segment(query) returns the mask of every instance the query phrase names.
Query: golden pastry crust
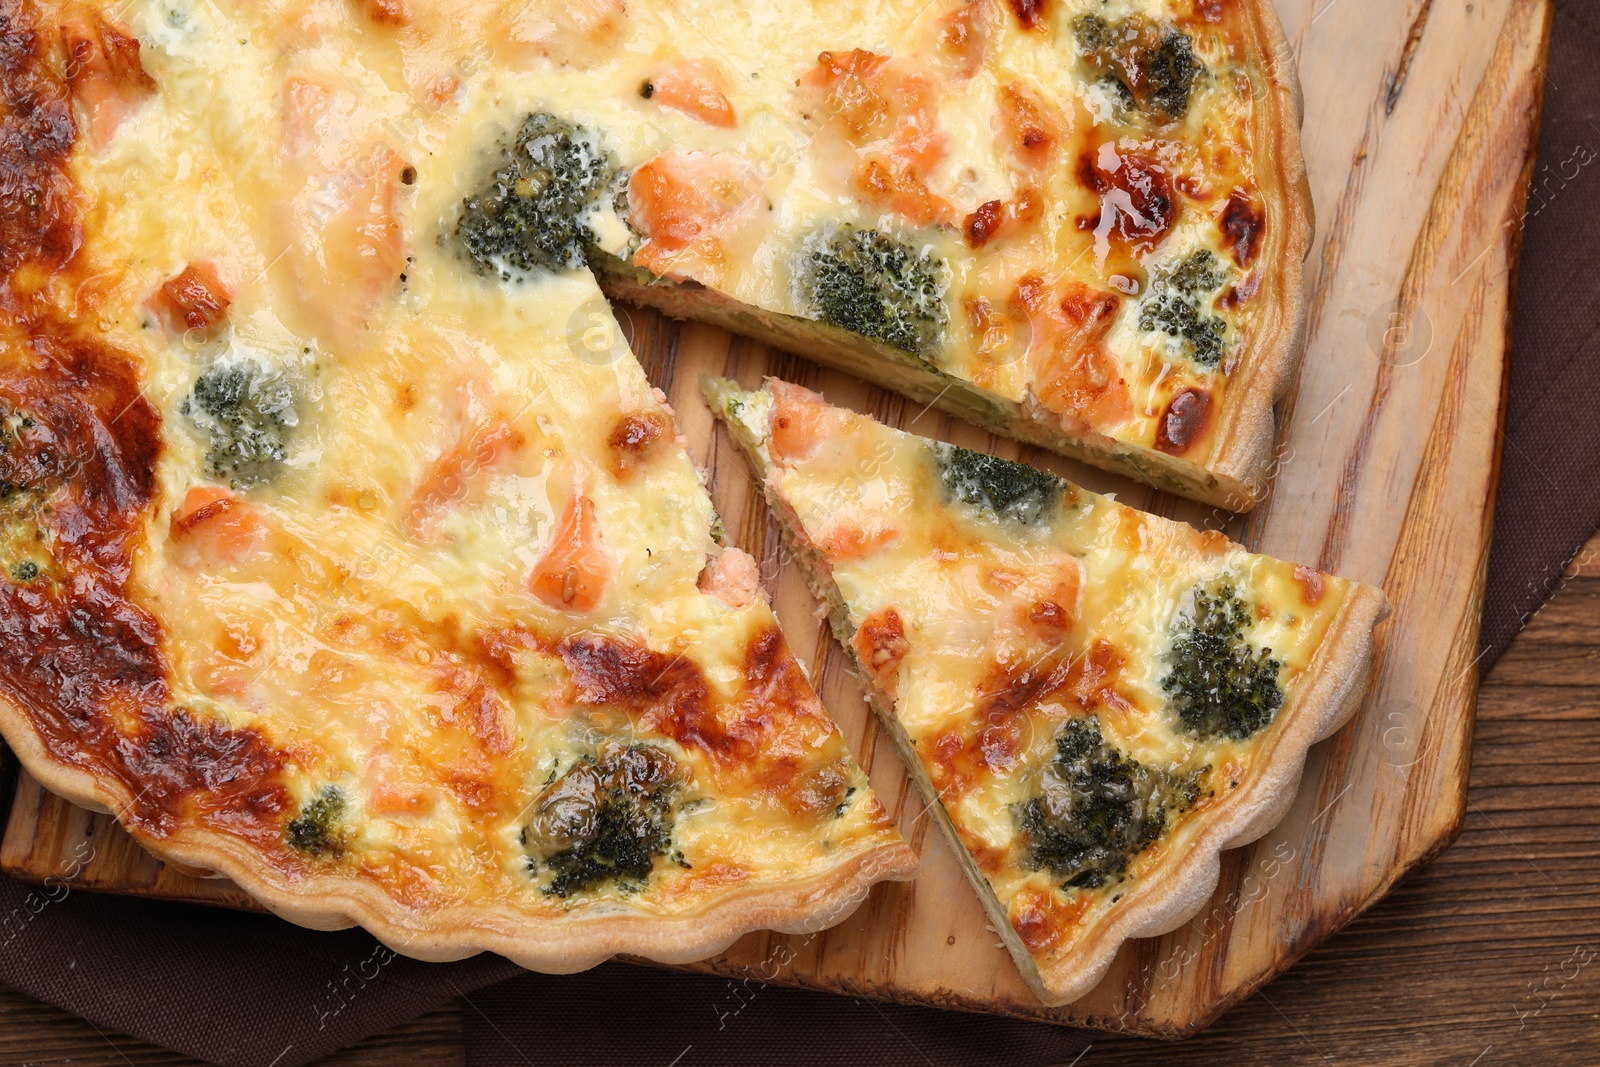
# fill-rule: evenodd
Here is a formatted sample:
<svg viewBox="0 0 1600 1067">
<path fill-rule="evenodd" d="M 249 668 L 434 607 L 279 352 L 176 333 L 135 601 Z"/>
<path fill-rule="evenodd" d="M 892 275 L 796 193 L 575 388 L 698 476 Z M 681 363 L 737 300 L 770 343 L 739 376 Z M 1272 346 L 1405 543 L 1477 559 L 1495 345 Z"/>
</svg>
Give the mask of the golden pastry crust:
<svg viewBox="0 0 1600 1067">
<path fill-rule="evenodd" d="M 1262 256 L 1277 267 L 1262 280 L 1264 319 L 1254 357 L 1245 359 L 1219 422 L 1218 441 L 1208 464 L 1218 477 L 1223 496 L 1203 498 L 1235 511 L 1248 510 L 1265 495 L 1276 465 L 1272 453 L 1276 432 L 1274 405 L 1287 389 L 1306 347 L 1308 325 L 1303 263 L 1310 254 L 1315 231 L 1314 207 L 1300 139 L 1304 110 L 1303 96 L 1292 52 L 1274 7 L 1268 2 L 1239 4 L 1261 45 L 1262 79 L 1268 91 L 1257 98 L 1262 104 L 1254 119 L 1257 142 L 1271 147 L 1266 154 L 1275 164 L 1258 172 L 1261 191 L 1282 224 L 1269 228 Z"/>
</svg>

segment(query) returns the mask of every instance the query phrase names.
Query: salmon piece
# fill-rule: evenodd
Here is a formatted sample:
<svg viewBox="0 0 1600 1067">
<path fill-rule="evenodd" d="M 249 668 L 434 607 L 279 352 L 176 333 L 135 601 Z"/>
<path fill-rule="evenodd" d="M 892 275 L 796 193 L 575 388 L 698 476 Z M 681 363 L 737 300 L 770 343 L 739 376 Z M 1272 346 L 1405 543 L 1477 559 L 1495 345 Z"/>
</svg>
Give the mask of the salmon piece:
<svg viewBox="0 0 1600 1067">
<path fill-rule="evenodd" d="M 982 387 L 992 389 L 996 387 L 1000 373 L 1010 364 L 1015 353 L 1014 345 L 1026 343 L 1025 324 L 1021 324 L 1003 308 L 997 306 L 986 296 L 963 298 L 962 306 L 974 350 L 978 359 L 973 368 L 973 381 Z"/>
<path fill-rule="evenodd" d="M 892 88 L 892 98 L 898 118 L 892 158 L 905 163 L 920 177 L 931 171 L 945 156 L 949 137 L 938 125 L 939 95 L 928 77 L 920 73 L 912 73 L 899 78 Z"/>
<path fill-rule="evenodd" d="M 197 260 L 189 264 L 178 274 L 164 282 L 150 300 L 149 305 L 170 332 L 181 336 L 191 330 L 210 333 L 223 322 L 231 302 L 231 294 L 211 264 Z"/>
<path fill-rule="evenodd" d="M 863 620 L 852 641 L 858 662 L 868 671 L 875 683 L 892 698 L 896 695 L 900 664 L 912 649 L 906 637 L 903 621 L 896 608 L 889 606 L 877 610 Z"/>
<path fill-rule="evenodd" d="M 434 797 L 427 785 L 413 778 L 403 760 L 383 752 L 375 752 L 367 761 L 365 769 L 368 796 L 366 806 L 368 812 L 379 816 L 424 814 L 434 807 Z"/>
<path fill-rule="evenodd" d="M 740 609 L 752 603 L 760 596 L 759 569 L 754 559 L 742 550 L 731 546 L 723 548 L 719 554 L 709 559 L 701 574 L 698 586 L 701 591 L 716 598 L 732 609 Z"/>
<path fill-rule="evenodd" d="M 83 109 L 90 142 L 98 148 L 108 144 L 121 124 L 135 112 L 144 100 L 156 92 L 158 86 L 142 66 L 139 41 L 120 27 L 108 21 L 95 11 L 79 11 L 63 22 L 60 31 L 66 54 L 66 76 L 72 95 Z"/>
<path fill-rule="evenodd" d="M 408 248 L 398 206 L 404 162 L 388 148 L 378 148 L 364 162 L 329 177 L 332 189 L 340 190 L 339 203 L 319 228 L 314 219 L 321 204 L 314 205 L 305 223 L 310 230 L 321 230 L 311 237 L 311 254 L 297 264 L 304 288 L 313 300 L 347 308 L 346 325 L 354 325 L 357 316 L 364 317 L 383 295 L 394 288 L 407 263 Z"/>
<path fill-rule="evenodd" d="M 367 317 L 383 297 L 395 291 L 407 263 L 408 245 L 398 205 L 404 163 L 388 149 L 379 149 L 365 162 L 311 182 L 307 195 L 299 196 L 290 209 L 290 227 L 297 236 L 289 255 L 302 306 L 318 327 L 337 336 L 350 334 L 364 327 Z"/>
<path fill-rule="evenodd" d="M 447 73 L 437 75 L 427 80 L 423 93 L 427 101 L 435 108 L 441 108 L 459 94 L 462 84 L 459 78 L 452 74 Z"/>
<path fill-rule="evenodd" d="M 774 464 L 781 466 L 808 458 L 817 452 L 826 438 L 831 419 L 827 405 L 819 395 L 807 389 L 776 379 L 768 379 L 768 386 L 776 401 L 768 441 L 768 450 Z"/>
<path fill-rule="evenodd" d="M 1005 221 L 1004 202 L 997 199 L 983 203 L 963 220 L 962 228 L 967 244 L 974 249 L 981 248 L 999 235 Z"/>
<path fill-rule="evenodd" d="M 733 128 L 737 126 L 737 115 L 722 87 L 721 73 L 715 65 L 705 60 L 685 60 L 663 70 L 649 79 L 641 93 L 649 100 L 681 112 L 714 127 Z"/>
<path fill-rule="evenodd" d="M 759 173 L 745 160 L 731 155 L 692 152 L 662 154 L 635 170 L 629 184 L 630 224 L 647 238 L 634 256 L 634 262 L 660 275 L 671 269 L 674 258 L 689 249 L 714 244 L 719 236 L 729 231 L 737 215 L 757 197 L 762 185 Z"/>
<path fill-rule="evenodd" d="M 170 519 L 170 534 L 173 540 L 187 548 L 187 564 L 193 566 L 210 562 L 237 564 L 265 546 L 270 531 L 260 514 L 226 490 L 216 486 L 198 485 L 190 489 Z"/>
<path fill-rule="evenodd" d="M 1131 391 L 1116 362 L 1104 349 L 1103 342 L 1113 326 L 1122 299 L 1117 294 L 1094 290 L 1080 282 L 1068 282 L 1059 298 L 1039 278 L 1031 276 L 1019 282 L 1009 310 L 1018 317 L 1025 317 L 1032 330 L 1028 354 L 1033 394 L 1046 409 L 1091 429 L 1102 429 L 1124 422 L 1132 413 Z"/>
<path fill-rule="evenodd" d="M 357 117 L 355 102 L 349 93 L 306 78 L 294 77 L 285 82 L 281 104 L 284 156 L 294 172 L 304 177 L 299 194 L 284 206 L 281 220 L 289 248 L 288 261 L 299 290 L 299 304 L 314 328 L 339 338 L 361 329 L 378 301 L 396 290 L 409 250 L 401 213 L 402 187 L 415 179 L 415 170 L 381 140 L 368 138 L 352 126 Z"/>
<path fill-rule="evenodd" d="M 935 23 L 935 44 L 930 51 L 955 78 L 966 80 L 976 74 L 1001 27 L 1000 12 L 992 0 L 965 0 Z"/>
<path fill-rule="evenodd" d="M 969 247 L 977 249 L 1000 237 L 1030 227 L 1042 217 L 1044 206 L 1043 198 L 1037 189 L 1023 187 L 1011 201 L 991 200 L 980 205 L 962 221 L 961 229 Z"/>
<path fill-rule="evenodd" d="M 939 97 L 931 79 L 904 62 L 857 49 L 849 52 L 822 52 L 816 65 L 801 76 L 800 83 L 816 95 L 826 123 L 842 135 L 845 141 L 856 148 L 875 148 L 923 174 L 942 160 L 948 139 L 937 124 Z"/>
<path fill-rule="evenodd" d="M 615 423 L 607 441 L 611 451 L 611 470 L 620 478 L 626 478 L 642 467 L 659 451 L 659 447 L 675 435 L 673 418 L 664 411 L 642 411 L 625 414 Z"/>
<path fill-rule="evenodd" d="M 868 203 L 901 216 L 914 225 L 920 226 L 951 221 L 955 214 L 954 205 L 932 192 L 909 164 L 874 158 L 866 161 L 854 173 L 852 184 Z"/>
<path fill-rule="evenodd" d="M 402 527 L 413 540 L 424 543 L 434 540 L 437 524 L 451 506 L 464 500 L 475 480 L 498 466 L 510 454 L 520 449 L 525 442 L 525 436 L 503 417 L 472 421 L 463 426 L 455 444 L 441 453 L 412 491 L 402 521 Z"/>
<path fill-rule="evenodd" d="M 1020 82 L 1008 82 L 1001 85 L 997 94 L 998 107 L 994 121 L 995 130 L 1002 143 L 1008 146 L 1016 160 L 1031 171 L 1041 171 L 1048 167 L 1055 148 L 1062 140 L 1068 124 L 1067 119 L 1028 85 Z"/>
<path fill-rule="evenodd" d="M 216 697 L 224 697 L 243 702 L 250 700 L 251 685 L 259 678 L 265 662 L 260 657 L 266 652 L 267 644 L 262 632 L 266 624 L 260 616 L 243 613 L 236 617 L 221 617 L 213 650 L 215 654 L 196 657 L 185 665 L 189 679 L 199 692 Z"/>
<path fill-rule="evenodd" d="M 283 130 L 283 146 L 285 154 L 291 157 L 304 156 L 333 137 L 323 137 L 323 126 L 333 109 L 335 93 L 333 89 L 319 82 L 301 77 L 292 77 L 285 81 L 280 111 Z"/>
<path fill-rule="evenodd" d="M 947 153 L 948 136 L 938 125 L 939 95 L 930 77 L 905 62 L 858 49 L 847 52 L 822 52 L 816 65 L 800 77 L 801 86 L 812 93 L 825 130 L 831 130 L 849 149 L 851 184 L 867 203 L 898 214 L 917 225 L 953 220 L 954 207 L 930 191 L 926 179 Z"/>
<path fill-rule="evenodd" d="M 605 60 L 622 44 L 630 28 L 628 11 L 623 0 L 534 0 L 527 4 L 505 5 L 515 10 L 506 26 L 506 41 L 514 59 L 548 58 L 563 66 L 587 67 Z"/>
<path fill-rule="evenodd" d="M 820 92 L 827 117 L 842 124 L 847 138 L 853 143 L 860 143 L 883 135 L 890 115 L 889 102 L 878 89 L 880 74 L 889 62 L 888 57 L 858 49 L 843 52 L 825 51 L 819 54 L 817 64 L 800 77 L 802 86 Z"/>
<path fill-rule="evenodd" d="M 1203 386 L 1181 388 L 1174 393 L 1158 423 L 1158 430 L 1155 443 L 1157 449 L 1174 455 L 1184 455 L 1208 437 L 1215 413 L 1212 393 Z"/>
<path fill-rule="evenodd" d="M 360 0 L 360 7 L 367 18 L 377 24 L 391 26 L 401 26 L 410 22 L 410 11 L 406 0 Z"/>
<path fill-rule="evenodd" d="M 589 613 L 601 602 L 612 571 L 612 563 L 600 545 L 600 533 L 592 501 L 575 489 L 568 499 L 546 552 L 534 568 L 529 581 L 529 590 L 549 607 L 578 613 Z"/>
<path fill-rule="evenodd" d="M 830 532 L 819 544 L 832 564 L 862 558 L 898 538 L 900 531 L 891 526 L 870 528 L 847 524 Z"/>
<path fill-rule="evenodd" d="M 212 504 L 232 500 L 231 494 L 219 487 L 203 485 L 193 486 L 187 493 L 184 500 L 172 514 L 171 520 L 175 528 L 182 526 L 186 528 L 197 522 L 199 513 Z"/>
<path fill-rule="evenodd" d="M 1061 576 L 1046 595 L 1028 604 L 1022 612 L 1022 620 L 1037 636 L 1053 642 L 1062 640 L 1077 623 L 1079 611 L 1081 576 L 1077 566 L 1065 566 L 1060 569 Z"/>
<path fill-rule="evenodd" d="M 1326 590 L 1325 576 L 1312 568 L 1296 565 L 1292 571 L 1293 578 L 1300 591 L 1303 602 L 1309 607 L 1314 607 L 1320 602 Z"/>
</svg>

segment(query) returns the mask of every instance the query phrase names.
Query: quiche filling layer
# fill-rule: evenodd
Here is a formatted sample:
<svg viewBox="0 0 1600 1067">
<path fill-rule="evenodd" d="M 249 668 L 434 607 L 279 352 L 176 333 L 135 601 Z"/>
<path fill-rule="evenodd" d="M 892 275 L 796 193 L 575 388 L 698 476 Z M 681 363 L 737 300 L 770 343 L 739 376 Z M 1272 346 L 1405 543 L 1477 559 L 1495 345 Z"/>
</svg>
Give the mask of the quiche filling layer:
<svg viewBox="0 0 1600 1067">
<path fill-rule="evenodd" d="M 624 235 L 612 151 L 571 119 L 607 98 L 570 67 L 587 47 L 648 60 L 569 22 L 603 8 L 566 8 L 516 29 L 496 24 L 505 6 L 350 3 L 138 2 L 107 6 L 2 0 L 0 289 L 0 722 L 43 779 L 106 802 L 153 849 L 218 865 L 273 905 L 321 926 L 371 918 L 384 935 L 432 956 L 491 946 L 537 966 L 571 969 L 623 949 L 546 936 L 562 919 L 690 919 L 749 898 L 765 908 L 705 929 L 722 943 L 751 926 L 791 925 L 915 864 L 780 636 L 748 557 L 714 539 L 715 514 L 661 396 L 648 385 L 583 262 L 592 234 Z M 672 958 L 716 948 L 692 931 L 639 949 Z"/>
<path fill-rule="evenodd" d="M 1312 683 L 1314 663 L 1355 599 L 1382 597 L 1356 583 L 1248 552 L 1225 537 L 1137 511 L 1030 467 L 887 428 L 791 384 L 770 378 L 765 389 L 747 393 L 728 381 L 706 383 L 712 405 L 747 453 L 829 607 L 832 623 L 917 778 L 968 859 L 970 873 L 1020 964 L 1047 995 L 1061 996 L 1049 976 L 1118 916 L 1119 903 L 1160 882 L 1210 822 L 1227 817 L 1230 799 L 1270 767 L 1276 737 Z"/>
</svg>

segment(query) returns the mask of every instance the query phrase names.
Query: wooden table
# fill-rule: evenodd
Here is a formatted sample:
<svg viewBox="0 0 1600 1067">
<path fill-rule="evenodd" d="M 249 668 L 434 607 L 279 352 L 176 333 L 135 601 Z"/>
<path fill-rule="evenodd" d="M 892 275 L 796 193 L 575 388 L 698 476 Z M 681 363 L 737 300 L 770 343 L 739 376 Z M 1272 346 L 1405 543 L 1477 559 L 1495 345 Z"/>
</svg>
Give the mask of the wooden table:
<svg viewBox="0 0 1600 1067">
<path fill-rule="evenodd" d="M 1101 1036 L 1076 1067 L 1143 1064 L 1158 1053 L 1164 1067 L 1206 1064 L 1365 1064 L 1406 1065 L 1593 1064 L 1600 1061 L 1600 540 L 1599 535 L 1580 553 L 1563 587 L 1513 644 L 1482 686 L 1465 823 L 1458 843 L 1380 903 L 1198 1038 L 1177 1045 Z M 0 987 L 0 1063 L 105 1067 L 191 1064 L 189 1059 L 114 1033 Z M 462 1063 L 462 1004 L 458 1002 L 325 1060 L 326 1067 L 422 1067 Z"/>
</svg>

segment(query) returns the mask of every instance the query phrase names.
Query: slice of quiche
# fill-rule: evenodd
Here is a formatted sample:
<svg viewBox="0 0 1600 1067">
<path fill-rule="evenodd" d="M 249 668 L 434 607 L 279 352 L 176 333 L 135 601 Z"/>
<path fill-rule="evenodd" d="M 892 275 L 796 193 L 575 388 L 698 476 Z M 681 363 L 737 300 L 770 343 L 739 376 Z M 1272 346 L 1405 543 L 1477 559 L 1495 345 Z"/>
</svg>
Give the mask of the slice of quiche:
<svg viewBox="0 0 1600 1067">
<path fill-rule="evenodd" d="M 678 962 L 704 957 L 752 928 L 816 929 L 840 918 L 879 880 L 910 877 L 915 863 L 786 646 L 746 556 L 717 542 L 712 504 L 675 432 L 673 414 L 643 376 L 588 272 L 542 267 L 510 281 L 482 270 L 459 220 L 500 115 L 526 113 L 533 87 L 463 106 L 440 66 L 408 67 L 370 19 L 384 4 L 117 3 L 114 9 L 0 0 L 0 730 L 37 779 L 70 799 L 113 812 L 158 855 L 227 875 L 273 911 L 311 927 L 362 925 L 405 954 L 440 960 L 491 949 L 534 969 L 572 971 L 621 952 Z"/>
<path fill-rule="evenodd" d="M 964 863 L 993 924 L 1045 1003 L 1071 1002 L 1098 982 L 1124 938 L 1166 932 L 1190 918 L 1216 888 L 1220 850 L 1259 838 L 1292 802 L 1308 747 L 1340 726 L 1359 704 L 1369 674 L 1373 627 L 1388 609 L 1376 588 L 1250 553 L 1223 537 L 1117 504 L 1032 467 L 916 437 L 830 405 L 808 390 L 770 378 L 764 390 L 746 393 L 730 382 L 707 382 L 711 403 L 751 461 L 877 711 Z"/>
<path fill-rule="evenodd" d="M 688 317 L 709 319 L 858 375 L 1001 433 L 1236 511 L 1252 507 L 1267 485 L 1274 403 L 1303 347 L 1302 265 L 1312 235 L 1311 202 L 1298 140 L 1301 107 L 1290 52 L 1268 0 L 893 0 L 880 4 L 732 5 L 704 0 L 670 5 L 687 36 L 660 36 L 657 4 L 628 3 L 611 28 L 620 51 L 587 68 L 615 96 L 586 101 L 584 127 L 615 159 L 622 224 L 595 228 L 591 258 L 608 292 Z"/>
<path fill-rule="evenodd" d="M 432 185 L 447 177 L 465 209 L 455 226 L 482 271 L 508 276 L 590 263 L 608 293 L 732 327 L 876 381 L 1000 432 L 1233 509 L 1250 508 L 1267 483 L 1274 402 L 1303 344 L 1302 262 L 1311 241 L 1311 207 L 1298 140 L 1300 109 L 1290 53 L 1268 0 L 786 0 L 774 4 L 717 0 L 295 0 L 253 5 L 234 0 L 122 0 L 114 10 L 144 45 L 154 86 L 167 95 L 180 68 L 224 77 L 230 101 L 251 84 L 250 115 L 284 115 L 314 157 L 348 125 L 361 126 Z M 237 61 L 275 50 L 301 54 L 293 85 Z M 309 283 L 344 266 L 332 248 L 293 257 Z M 370 152 L 376 196 L 410 195 Z M 325 186 L 286 210 L 306 211 L 357 190 Z M 350 103 L 382 84 L 385 103 L 360 119 Z M 110 127 L 119 105 L 95 96 L 96 128 Z M 242 122 L 235 149 L 255 150 Z"/>
</svg>

